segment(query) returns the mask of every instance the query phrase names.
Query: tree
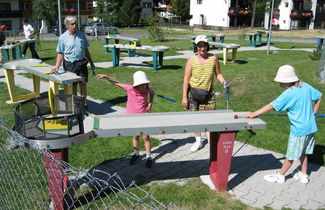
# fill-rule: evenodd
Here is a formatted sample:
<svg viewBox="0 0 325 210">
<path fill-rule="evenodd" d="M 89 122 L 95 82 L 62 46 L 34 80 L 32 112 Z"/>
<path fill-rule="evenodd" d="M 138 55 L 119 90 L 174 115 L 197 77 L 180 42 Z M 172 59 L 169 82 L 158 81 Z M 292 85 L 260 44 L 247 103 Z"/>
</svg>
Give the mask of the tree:
<svg viewBox="0 0 325 210">
<path fill-rule="evenodd" d="M 133 24 L 137 24 L 139 22 L 140 14 L 141 16 L 140 0 L 124 0 L 122 5 L 120 9 L 119 10 L 118 16 L 119 21 L 118 21 L 121 26 L 129 26 Z"/>
<path fill-rule="evenodd" d="M 46 20 L 47 24 L 50 25 L 54 25 L 55 21 L 56 13 L 57 10 L 55 8 L 55 1 L 51 0 L 33 0 L 32 4 L 32 8 L 33 14 L 32 13 L 33 19 L 33 20 L 37 21 L 37 23 L 42 20 Z"/>
<path fill-rule="evenodd" d="M 188 0 L 172 0 L 170 1 L 171 5 L 171 12 L 176 15 L 181 17 L 182 21 L 186 21 L 192 18 L 192 16 L 190 14 L 190 1 Z"/>
<path fill-rule="evenodd" d="M 252 15 L 251 24 L 251 28 L 255 27 L 254 26 L 255 18 L 256 14 L 262 14 L 269 13 L 271 12 L 271 8 L 272 0 L 258 0 L 260 1 L 254 0 L 250 0 L 251 3 L 253 8 Z M 274 8 L 278 8 L 279 4 L 280 4 L 281 0 L 274 0 Z M 267 6 L 268 5 L 270 6 Z"/>
<path fill-rule="evenodd" d="M 112 25 L 116 25 L 118 22 L 118 17 L 119 9 L 121 5 L 121 1 L 117 0 L 97 0 L 97 5 L 96 10 L 94 14 L 94 16 L 99 18 L 102 22 L 106 22 L 112 24 Z"/>
</svg>

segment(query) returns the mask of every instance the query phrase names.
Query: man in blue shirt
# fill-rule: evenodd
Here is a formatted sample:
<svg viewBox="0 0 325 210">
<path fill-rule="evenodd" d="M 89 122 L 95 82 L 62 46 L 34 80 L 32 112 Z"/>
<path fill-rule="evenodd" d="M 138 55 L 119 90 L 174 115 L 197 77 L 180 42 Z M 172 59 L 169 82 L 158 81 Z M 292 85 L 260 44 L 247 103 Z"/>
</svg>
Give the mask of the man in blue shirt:
<svg viewBox="0 0 325 210">
<path fill-rule="evenodd" d="M 265 180 L 270 182 L 285 183 L 285 174 L 291 166 L 294 160 L 300 160 L 301 164 L 301 170 L 296 173 L 293 178 L 305 184 L 309 182 L 307 171 L 308 162 L 307 155 L 313 153 L 314 146 L 315 142 L 314 135 L 317 131 L 317 127 L 315 119 L 315 115 L 320 107 L 322 93 L 317 90 L 307 83 L 300 81 L 296 75 L 295 70 L 291 65 L 285 65 L 280 67 L 274 80 L 280 83 L 280 86 L 286 89 L 281 95 L 269 104 L 254 112 L 247 114 L 246 117 L 253 118 L 271 110 L 280 111 L 287 111 L 289 120 L 291 124 L 286 157 L 282 167 L 280 170 L 271 174 L 264 176 Z M 313 101 L 316 101 L 315 105 L 312 104 Z"/>
<path fill-rule="evenodd" d="M 63 68 L 67 71 L 72 72 L 83 78 L 83 82 L 79 82 L 80 88 L 80 94 L 84 101 L 86 109 L 87 107 L 87 93 L 88 71 L 87 64 L 90 63 L 92 69 L 96 68 L 95 67 L 88 49 L 89 45 L 84 33 L 77 30 L 76 27 L 76 16 L 67 16 L 64 21 L 67 28 L 67 31 L 60 36 L 56 51 L 57 51 L 57 55 L 56 64 L 51 70 L 57 72 L 63 61 Z M 77 96 L 77 83 L 73 83 L 73 94 Z"/>
</svg>

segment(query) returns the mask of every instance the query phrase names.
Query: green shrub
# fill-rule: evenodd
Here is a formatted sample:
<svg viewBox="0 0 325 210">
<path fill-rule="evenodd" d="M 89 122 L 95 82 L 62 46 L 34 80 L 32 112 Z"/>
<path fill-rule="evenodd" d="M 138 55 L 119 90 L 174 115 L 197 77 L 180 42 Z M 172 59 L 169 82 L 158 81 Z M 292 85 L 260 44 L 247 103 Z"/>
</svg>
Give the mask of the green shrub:
<svg viewBox="0 0 325 210">
<path fill-rule="evenodd" d="M 312 59 L 310 60 L 320 60 L 323 50 L 320 46 L 318 46 L 312 51 L 314 52 L 310 55 L 308 56 Z"/>
</svg>

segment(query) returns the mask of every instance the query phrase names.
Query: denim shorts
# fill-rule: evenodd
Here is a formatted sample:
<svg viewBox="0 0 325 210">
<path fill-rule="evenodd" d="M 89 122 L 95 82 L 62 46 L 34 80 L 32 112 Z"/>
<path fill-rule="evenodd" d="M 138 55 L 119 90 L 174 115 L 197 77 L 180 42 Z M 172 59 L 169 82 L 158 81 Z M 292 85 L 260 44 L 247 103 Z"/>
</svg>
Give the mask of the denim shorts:
<svg viewBox="0 0 325 210">
<path fill-rule="evenodd" d="M 313 154 L 314 147 L 315 143 L 314 133 L 304 136 L 296 136 L 291 134 L 289 135 L 287 151 L 286 158 L 289 160 L 300 160 L 300 157 L 303 155 Z"/>
</svg>

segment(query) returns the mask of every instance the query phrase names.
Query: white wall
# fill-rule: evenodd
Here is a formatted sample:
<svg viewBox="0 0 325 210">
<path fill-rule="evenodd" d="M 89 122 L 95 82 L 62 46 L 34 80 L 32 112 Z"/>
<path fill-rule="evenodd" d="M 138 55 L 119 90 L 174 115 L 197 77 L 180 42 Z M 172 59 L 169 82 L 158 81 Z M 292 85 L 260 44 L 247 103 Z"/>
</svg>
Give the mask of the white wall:
<svg viewBox="0 0 325 210">
<path fill-rule="evenodd" d="M 291 21 L 290 14 L 293 7 L 293 3 L 292 0 L 282 0 L 279 6 L 280 15 L 279 18 L 279 29 L 282 30 L 290 30 L 291 26 Z"/>
<path fill-rule="evenodd" d="M 192 26 L 195 24 L 201 25 L 202 23 L 202 19 L 201 14 L 205 15 L 204 16 L 204 25 L 214 26 L 225 27 L 229 27 L 229 19 L 228 12 L 230 4 L 230 0 L 202 0 L 202 4 L 197 4 L 197 0 L 191 0 L 190 11 L 191 16 L 192 14 L 192 18 L 190 21 L 190 26 Z"/>
</svg>

